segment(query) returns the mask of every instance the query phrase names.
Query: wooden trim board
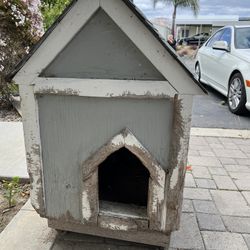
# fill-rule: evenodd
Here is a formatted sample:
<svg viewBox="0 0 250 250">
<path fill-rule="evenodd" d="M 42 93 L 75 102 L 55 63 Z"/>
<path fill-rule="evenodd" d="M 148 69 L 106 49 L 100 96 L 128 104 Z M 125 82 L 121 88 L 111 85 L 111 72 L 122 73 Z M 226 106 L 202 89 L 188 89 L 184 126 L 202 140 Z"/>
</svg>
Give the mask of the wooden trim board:
<svg viewBox="0 0 250 250">
<path fill-rule="evenodd" d="M 66 95 L 71 95 L 93 97 L 113 97 L 136 98 L 144 97 L 153 98 L 169 98 L 174 96 L 176 92 L 167 81 L 160 81 L 120 80 L 110 80 L 88 79 L 56 78 L 37 78 L 31 83 L 35 85 L 34 90 L 35 94 L 43 94 Z"/>
<path fill-rule="evenodd" d="M 93 226 L 84 225 L 76 223 L 69 222 L 63 221 L 63 222 L 55 220 L 48 220 L 48 223 L 49 227 L 60 230 L 64 230 L 69 231 L 98 236 L 103 237 L 117 239 L 126 241 L 130 241 L 145 244 L 159 246 L 163 247 L 167 250 L 169 245 L 170 239 L 170 233 L 164 233 L 153 231 L 116 231 L 108 229 L 101 228 Z"/>
</svg>

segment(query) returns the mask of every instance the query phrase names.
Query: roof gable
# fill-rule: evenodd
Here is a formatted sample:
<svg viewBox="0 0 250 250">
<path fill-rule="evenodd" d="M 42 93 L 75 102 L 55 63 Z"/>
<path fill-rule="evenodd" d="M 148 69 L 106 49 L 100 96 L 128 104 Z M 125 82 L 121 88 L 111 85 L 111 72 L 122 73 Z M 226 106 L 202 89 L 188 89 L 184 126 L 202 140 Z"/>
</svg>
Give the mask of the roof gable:
<svg viewBox="0 0 250 250">
<path fill-rule="evenodd" d="M 129 0 L 83 0 L 81 1 L 74 1 L 62 16 L 44 36 L 39 44 L 34 48 L 32 53 L 18 65 L 12 76 L 16 75 L 14 79 L 18 84 L 30 84 L 47 68 L 48 70 L 48 65 L 52 65 L 55 59 L 67 46 L 81 29 L 101 7 L 106 13 L 127 37 L 131 40 L 134 45 L 143 55 L 152 65 L 151 70 L 155 68 L 154 73 L 158 73 L 163 76 L 176 92 L 180 94 L 202 94 L 201 88 L 192 75 L 179 60 L 177 56 L 165 42 L 160 37 L 145 18 L 135 7 Z"/>
<path fill-rule="evenodd" d="M 79 78 L 84 79 L 88 78 L 103 79 L 156 80 L 166 80 L 162 75 L 124 33 L 106 13 L 100 8 L 90 19 L 68 44 L 45 69 L 40 76 L 45 77 L 70 78 Z"/>
</svg>

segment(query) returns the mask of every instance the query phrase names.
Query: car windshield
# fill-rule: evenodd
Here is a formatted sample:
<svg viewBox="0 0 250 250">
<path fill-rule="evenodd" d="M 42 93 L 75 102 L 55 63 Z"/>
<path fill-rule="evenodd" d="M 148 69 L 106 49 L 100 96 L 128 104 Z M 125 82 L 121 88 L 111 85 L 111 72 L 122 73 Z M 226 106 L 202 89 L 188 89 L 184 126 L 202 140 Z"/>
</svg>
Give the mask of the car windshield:
<svg viewBox="0 0 250 250">
<path fill-rule="evenodd" d="M 250 49 L 250 27 L 245 27 L 243 28 L 236 28 L 235 37 L 235 45 L 236 49 Z"/>
</svg>

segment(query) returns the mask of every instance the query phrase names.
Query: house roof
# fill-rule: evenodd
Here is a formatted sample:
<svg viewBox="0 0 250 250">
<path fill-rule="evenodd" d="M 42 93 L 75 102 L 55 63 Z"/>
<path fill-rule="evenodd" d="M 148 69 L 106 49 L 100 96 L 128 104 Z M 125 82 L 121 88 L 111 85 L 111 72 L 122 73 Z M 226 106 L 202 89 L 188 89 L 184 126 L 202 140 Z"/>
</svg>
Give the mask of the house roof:
<svg viewBox="0 0 250 250">
<path fill-rule="evenodd" d="M 205 93 L 207 93 L 204 87 L 195 79 L 193 75 L 186 67 L 183 62 L 179 60 L 178 56 L 172 48 L 166 43 L 164 39 L 153 25 L 146 17 L 136 6 L 136 5 L 129 0 L 121 0 L 137 17 L 147 28 L 151 33 L 161 44 L 167 51 L 178 63 L 182 68 L 192 79 L 196 85 L 198 85 L 201 90 Z M 79 0 L 72 0 L 72 2 L 67 6 L 63 12 L 56 20 L 52 25 L 45 33 L 39 41 L 33 46 L 28 54 L 18 63 L 10 74 L 6 77 L 8 81 L 11 81 L 15 76 L 23 67 L 26 63 L 39 48 L 55 29 L 60 23 L 62 20 L 78 1 Z"/>
</svg>

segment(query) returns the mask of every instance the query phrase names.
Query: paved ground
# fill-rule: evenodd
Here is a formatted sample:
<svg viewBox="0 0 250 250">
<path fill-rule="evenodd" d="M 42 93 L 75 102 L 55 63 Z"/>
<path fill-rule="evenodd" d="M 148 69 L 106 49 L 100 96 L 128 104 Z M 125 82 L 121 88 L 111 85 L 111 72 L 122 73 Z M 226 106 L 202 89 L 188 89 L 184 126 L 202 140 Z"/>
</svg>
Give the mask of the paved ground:
<svg viewBox="0 0 250 250">
<path fill-rule="evenodd" d="M 226 98 L 218 92 L 208 86 L 204 85 L 208 92 L 208 96 L 196 96 L 194 99 L 193 111 L 192 124 L 193 127 L 212 128 L 240 129 L 250 129 L 250 113 L 245 116 L 237 116 L 231 113 L 228 108 L 225 102 Z M 183 59 L 183 61 L 189 70 L 194 73 L 194 60 L 187 59 Z"/>
<path fill-rule="evenodd" d="M 192 127 L 215 128 L 238 129 L 250 129 L 250 113 L 245 116 L 239 116 L 235 115 L 230 112 L 226 103 L 226 98 L 216 91 L 209 86 L 205 86 L 208 92 L 208 96 L 196 96 L 194 99 L 193 109 L 192 122 Z"/>
<path fill-rule="evenodd" d="M 29 178 L 26 170 L 26 164 L 25 153 L 23 133 L 22 122 L 0 122 L 0 132 L 1 130 L 0 137 L 0 177 L 18 176 L 21 178 Z"/>
<path fill-rule="evenodd" d="M 215 250 L 238 250 L 250 249 L 250 139 L 229 138 L 221 137 L 192 136 L 190 141 L 189 162 L 191 166 L 191 170 L 187 172 L 185 185 L 183 209 L 181 220 L 181 227 L 179 231 L 172 234 L 171 245 L 171 250 L 183 249 L 194 250 L 202 249 Z M 0 249 L 6 250 L 19 249 L 51 249 L 55 250 L 64 249 L 79 249 L 96 250 L 100 249 L 121 250 L 152 250 L 158 249 L 153 247 L 137 245 L 133 246 L 120 241 L 112 241 L 102 238 L 84 237 L 77 234 L 61 234 L 57 235 L 53 230 L 47 228 L 46 220 L 40 218 L 28 203 L 0 236 Z"/>
<path fill-rule="evenodd" d="M 187 172 L 185 185 L 183 213 L 180 232 L 172 234 L 172 247 L 179 249 L 214 249 L 223 250 L 250 249 L 250 140 L 239 139 L 235 138 L 203 137 L 192 136 L 190 141 L 189 162 L 192 166 L 192 170 Z"/>
</svg>

